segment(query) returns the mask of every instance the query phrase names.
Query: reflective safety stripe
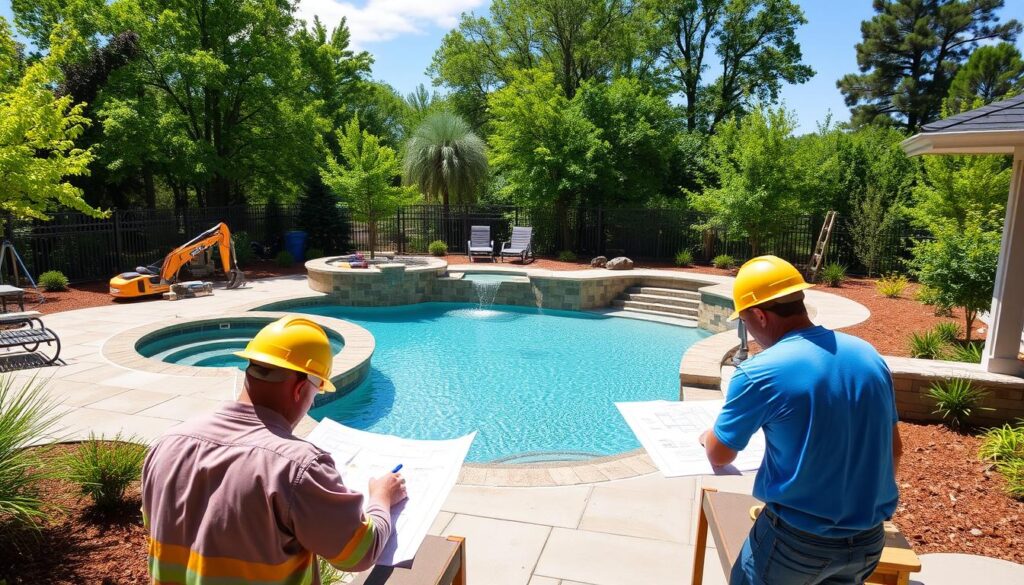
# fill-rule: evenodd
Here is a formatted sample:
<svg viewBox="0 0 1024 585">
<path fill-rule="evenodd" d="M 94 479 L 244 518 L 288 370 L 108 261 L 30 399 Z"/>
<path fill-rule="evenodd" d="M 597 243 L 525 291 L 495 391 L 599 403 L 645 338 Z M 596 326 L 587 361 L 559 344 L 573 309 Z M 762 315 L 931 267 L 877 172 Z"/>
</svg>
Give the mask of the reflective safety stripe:
<svg viewBox="0 0 1024 585">
<path fill-rule="evenodd" d="M 347 569 L 352 567 L 362 560 L 374 541 L 375 532 L 375 528 L 371 518 L 367 517 L 366 521 L 356 531 L 349 541 L 338 555 L 332 558 L 326 559 L 333 565 L 342 569 Z"/>
<path fill-rule="evenodd" d="M 312 583 L 313 572 L 313 557 L 311 553 L 295 556 L 282 563 L 272 564 L 245 561 L 233 558 L 205 556 L 187 547 L 165 544 L 149 539 L 149 562 L 150 574 L 154 583 L 190 585 L 240 585 L 244 584 L 267 585 L 308 585 Z"/>
</svg>

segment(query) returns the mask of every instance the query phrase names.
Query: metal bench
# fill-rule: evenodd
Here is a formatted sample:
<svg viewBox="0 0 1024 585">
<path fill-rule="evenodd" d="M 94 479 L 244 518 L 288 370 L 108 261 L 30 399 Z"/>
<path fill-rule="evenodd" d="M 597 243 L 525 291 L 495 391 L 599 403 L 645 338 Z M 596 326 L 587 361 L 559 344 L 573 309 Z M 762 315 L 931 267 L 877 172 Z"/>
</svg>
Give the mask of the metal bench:
<svg viewBox="0 0 1024 585">
<path fill-rule="evenodd" d="M 24 353 L 9 353 L 0 355 L 0 371 L 8 371 L 53 364 L 58 360 L 61 347 L 60 339 L 54 331 L 46 327 L 40 318 L 41 313 L 34 311 L 24 311 L 22 312 L 0 314 L 0 348 L 11 349 L 23 349 Z M 38 352 L 41 345 L 47 346 L 48 350 L 44 352 Z"/>
</svg>

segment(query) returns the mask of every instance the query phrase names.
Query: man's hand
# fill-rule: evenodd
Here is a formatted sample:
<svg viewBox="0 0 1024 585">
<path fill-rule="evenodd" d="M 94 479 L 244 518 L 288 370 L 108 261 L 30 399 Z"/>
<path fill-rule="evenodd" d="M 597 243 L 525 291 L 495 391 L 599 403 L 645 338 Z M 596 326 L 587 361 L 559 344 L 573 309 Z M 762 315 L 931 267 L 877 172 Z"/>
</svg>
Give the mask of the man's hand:
<svg viewBox="0 0 1024 585">
<path fill-rule="evenodd" d="M 388 509 L 394 505 L 399 503 L 407 498 L 407 493 L 405 484 L 405 480 L 400 473 L 390 473 L 383 476 L 370 479 L 368 484 L 369 498 L 371 502 L 378 503 L 385 508 Z"/>
</svg>

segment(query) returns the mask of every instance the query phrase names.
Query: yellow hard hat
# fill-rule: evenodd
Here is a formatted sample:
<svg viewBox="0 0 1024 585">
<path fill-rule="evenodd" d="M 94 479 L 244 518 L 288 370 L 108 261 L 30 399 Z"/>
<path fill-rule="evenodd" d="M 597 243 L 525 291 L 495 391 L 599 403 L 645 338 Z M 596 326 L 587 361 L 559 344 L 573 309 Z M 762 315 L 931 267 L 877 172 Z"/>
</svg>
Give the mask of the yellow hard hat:
<svg viewBox="0 0 1024 585">
<path fill-rule="evenodd" d="M 321 390 L 333 392 L 335 388 L 330 379 L 333 358 L 328 336 L 320 326 L 311 320 L 291 314 L 267 325 L 256 334 L 243 351 L 234 353 L 239 357 L 276 367 L 303 373 L 319 379 Z"/>
<path fill-rule="evenodd" d="M 791 263 L 772 255 L 764 255 L 749 260 L 740 268 L 733 286 L 733 297 L 735 310 L 727 320 L 731 321 L 737 319 L 743 310 L 804 290 L 813 286 L 807 283 L 799 271 Z"/>
</svg>

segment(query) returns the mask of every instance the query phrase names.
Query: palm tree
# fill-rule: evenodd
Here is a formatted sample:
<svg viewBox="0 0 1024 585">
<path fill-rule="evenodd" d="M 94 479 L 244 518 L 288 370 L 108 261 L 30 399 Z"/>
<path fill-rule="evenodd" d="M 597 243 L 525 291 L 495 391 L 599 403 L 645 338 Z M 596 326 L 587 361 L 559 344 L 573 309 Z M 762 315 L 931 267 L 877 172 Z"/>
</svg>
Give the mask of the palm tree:
<svg viewBox="0 0 1024 585">
<path fill-rule="evenodd" d="M 407 185 L 416 185 L 429 200 L 441 200 L 446 211 L 451 203 L 470 203 L 475 201 L 477 187 L 487 174 L 487 159 L 484 141 L 472 131 L 469 125 L 459 115 L 446 111 L 440 111 L 427 116 L 405 144 L 404 171 L 404 180 Z"/>
</svg>

